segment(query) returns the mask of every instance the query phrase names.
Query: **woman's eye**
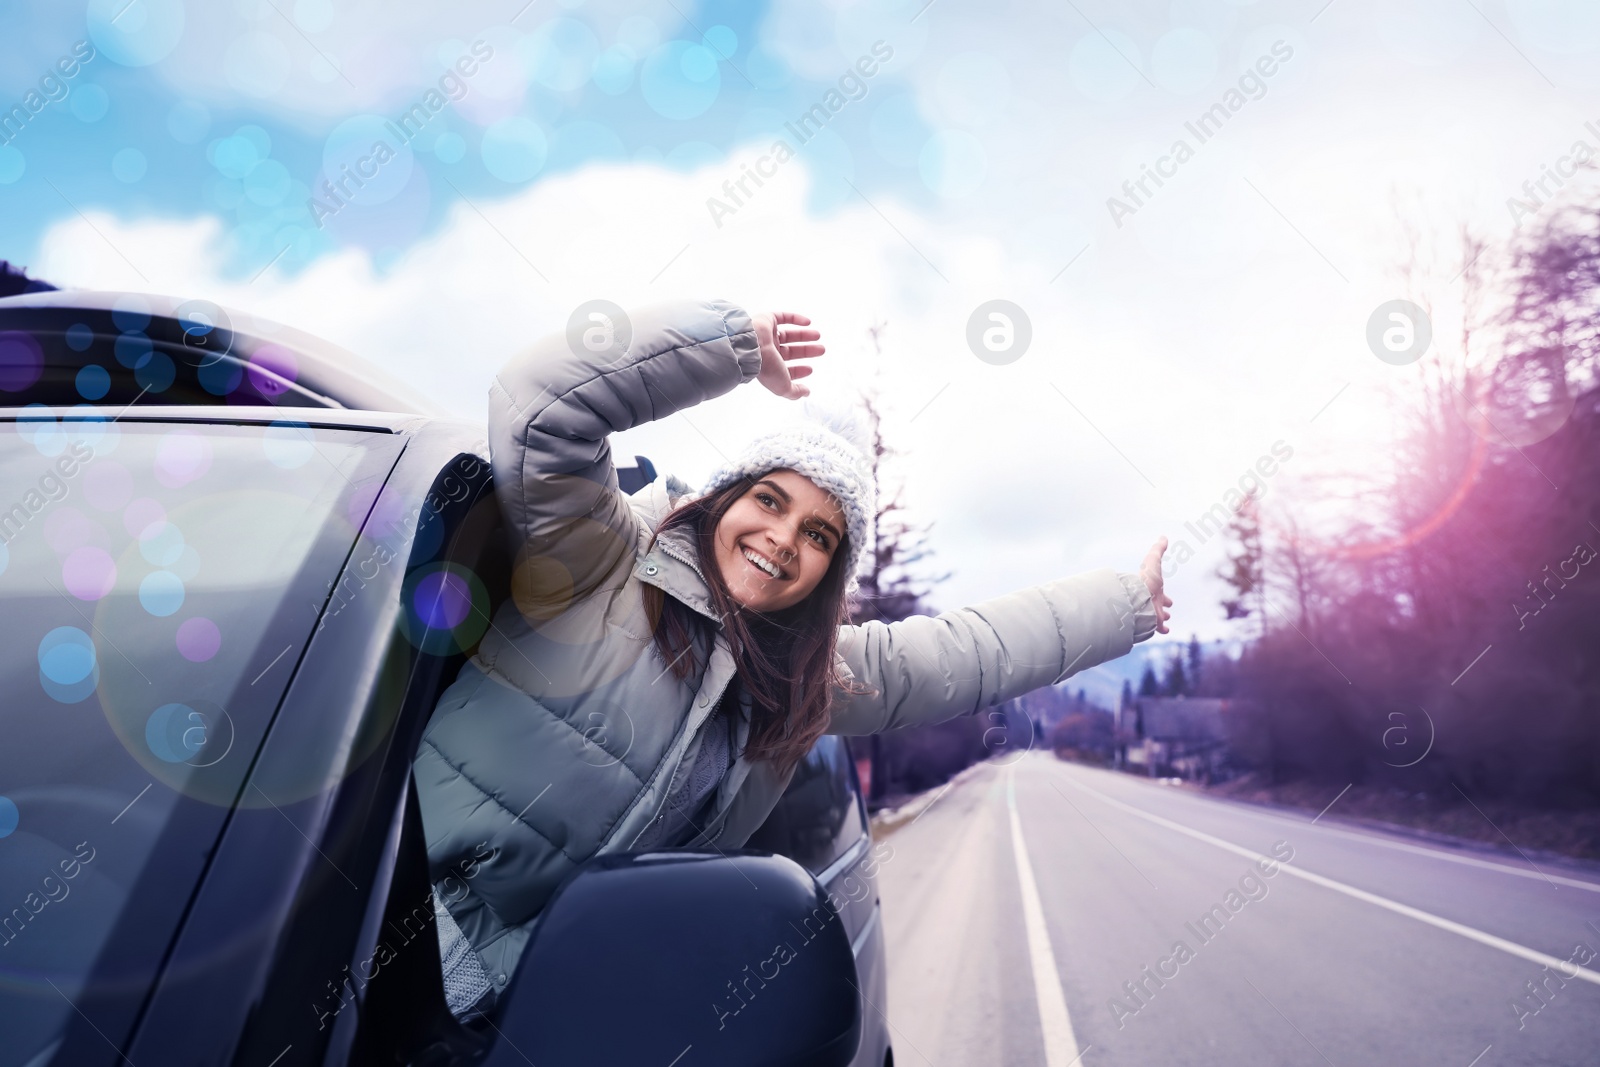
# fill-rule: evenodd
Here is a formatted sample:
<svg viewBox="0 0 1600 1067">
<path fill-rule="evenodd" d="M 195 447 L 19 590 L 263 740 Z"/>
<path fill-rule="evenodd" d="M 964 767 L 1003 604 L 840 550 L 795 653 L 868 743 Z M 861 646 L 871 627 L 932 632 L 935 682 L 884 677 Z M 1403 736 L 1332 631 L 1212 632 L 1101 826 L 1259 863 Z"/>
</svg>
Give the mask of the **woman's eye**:
<svg viewBox="0 0 1600 1067">
<path fill-rule="evenodd" d="M 765 493 L 757 493 L 757 499 L 764 504 L 775 502 L 773 497 L 769 494 Z"/>
<path fill-rule="evenodd" d="M 814 538 L 819 547 L 826 549 L 828 545 L 827 537 L 819 531 L 815 530 L 811 530 L 806 532 Z"/>
</svg>

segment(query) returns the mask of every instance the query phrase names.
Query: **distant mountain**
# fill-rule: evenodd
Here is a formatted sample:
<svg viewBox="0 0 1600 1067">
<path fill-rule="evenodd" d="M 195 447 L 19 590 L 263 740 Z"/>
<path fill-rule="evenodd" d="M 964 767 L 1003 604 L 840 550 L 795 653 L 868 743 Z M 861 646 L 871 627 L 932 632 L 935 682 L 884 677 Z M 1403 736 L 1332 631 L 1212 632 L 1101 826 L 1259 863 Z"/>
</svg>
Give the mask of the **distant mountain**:
<svg viewBox="0 0 1600 1067">
<path fill-rule="evenodd" d="M 1081 687 L 1090 702 L 1109 709 L 1115 709 L 1124 681 L 1130 682 L 1136 693 L 1145 668 L 1148 663 L 1160 679 L 1174 654 L 1186 654 L 1188 641 L 1172 635 L 1159 636 L 1135 646 L 1127 656 L 1085 670 L 1067 679 L 1059 688 L 1074 692 Z M 1201 642 L 1202 656 L 1236 655 L 1240 643 L 1231 639 Z"/>
</svg>

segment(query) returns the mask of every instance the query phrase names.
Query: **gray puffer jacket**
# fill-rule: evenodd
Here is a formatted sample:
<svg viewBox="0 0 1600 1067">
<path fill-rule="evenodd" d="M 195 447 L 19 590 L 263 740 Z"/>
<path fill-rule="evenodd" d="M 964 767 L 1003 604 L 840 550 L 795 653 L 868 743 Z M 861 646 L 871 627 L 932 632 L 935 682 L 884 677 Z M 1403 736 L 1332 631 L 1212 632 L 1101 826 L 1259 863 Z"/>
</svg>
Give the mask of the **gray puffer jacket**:
<svg viewBox="0 0 1600 1067">
<path fill-rule="evenodd" d="M 620 493 L 607 437 L 725 393 L 757 376 L 761 357 L 748 313 L 726 302 L 680 302 L 634 313 L 630 345 L 614 358 L 600 358 L 561 335 L 549 336 L 506 364 L 490 388 L 490 446 L 495 487 L 514 542 L 513 594 L 436 708 L 414 765 L 436 893 L 475 950 L 494 988 L 507 984 L 540 909 L 563 876 L 598 853 L 626 850 L 660 814 L 696 731 L 718 702 L 735 669 L 722 635 L 684 682 L 674 677 L 654 648 L 641 590 L 649 582 L 715 621 L 701 567 L 685 534 L 668 530 L 652 545 L 653 531 L 678 498 L 659 480 L 630 497 Z M 1150 593 L 1139 576 L 1101 568 L 937 615 L 842 627 L 837 647 L 843 674 L 872 688 L 870 696 L 835 692 L 829 733 L 863 735 L 973 714 L 1126 653 L 1156 626 Z M 703 831 L 691 844 L 740 847 L 769 814 L 789 781 L 769 764 L 739 756 L 722 779 Z M 736 752 L 742 752 L 751 728 L 747 699 L 736 720 Z"/>
</svg>

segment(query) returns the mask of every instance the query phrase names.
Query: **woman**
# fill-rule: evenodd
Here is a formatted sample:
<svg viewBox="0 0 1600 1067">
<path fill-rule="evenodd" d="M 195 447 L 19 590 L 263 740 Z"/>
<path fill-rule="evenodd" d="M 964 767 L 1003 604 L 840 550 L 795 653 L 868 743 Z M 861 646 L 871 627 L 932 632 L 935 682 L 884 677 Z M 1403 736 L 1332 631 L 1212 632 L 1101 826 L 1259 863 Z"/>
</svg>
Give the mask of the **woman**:
<svg viewBox="0 0 1600 1067">
<path fill-rule="evenodd" d="M 931 617 L 847 626 L 848 604 L 875 510 L 872 467 L 858 449 L 822 425 L 806 425 L 765 435 L 716 472 L 698 497 L 671 477 L 626 497 L 618 489 L 607 436 L 692 406 L 754 379 L 786 399 L 807 396 L 805 360 L 825 352 L 807 318 L 787 313 L 753 315 L 727 302 L 683 302 L 636 313 L 629 342 L 597 353 L 558 334 L 503 367 L 490 390 L 490 451 L 497 495 L 514 542 L 513 590 L 480 646 L 438 702 L 414 765 L 431 863 L 451 1010 L 464 1017 L 487 1010 L 511 978 L 534 921 L 560 879 L 598 852 L 667 847 L 739 848 L 773 809 L 798 762 L 821 733 L 860 735 L 972 714 L 1114 657 L 1167 626 L 1158 540 L 1138 574 L 1095 570 Z"/>
</svg>

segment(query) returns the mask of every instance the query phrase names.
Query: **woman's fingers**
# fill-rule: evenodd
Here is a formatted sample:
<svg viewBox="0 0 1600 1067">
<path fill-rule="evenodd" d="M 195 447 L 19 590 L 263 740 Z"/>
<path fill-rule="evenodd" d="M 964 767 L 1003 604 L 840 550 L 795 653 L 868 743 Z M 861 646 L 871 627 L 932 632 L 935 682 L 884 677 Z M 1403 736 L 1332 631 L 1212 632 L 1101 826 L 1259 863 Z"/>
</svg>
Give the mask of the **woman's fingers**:
<svg viewBox="0 0 1600 1067">
<path fill-rule="evenodd" d="M 785 359 L 818 357 L 827 350 L 821 342 L 821 334 L 819 330 L 790 328 L 775 337 L 775 342 Z"/>
<path fill-rule="evenodd" d="M 818 344 L 779 344 L 778 349 L 786 360 L 801 360 L 823 354 L 828 351 Z"/>
<path fill-rule="evenodd" d="M 1149 549 L 1140 569 L 1147 574 L 1153 592 L 1159 591 L 1162 580 L 1161 560 L 1166 546 L 1166 538 L 1162 537 Z"/>
<path fill-rule="evenodd" d="M 1167 609 L 1173 605 L 1172 598 L 1165 593 L 1162 565 L 1162 558 L 1169 542 L 1167 536 L 1161 536 L 1152 546 L 1145 558 L 1141 571 L 1150 590 L 1156 617 L 1156 632 L 1165 634 L 1171 632 L 1165 624 L 1171 615 Z"/>
<path fill-rule="evenodd" d="M 796 312 L 779 311 L 770 313 L 777 324 L 791 324 L 803 326 L 810 326 L 811 320 L 806 316 Z"/>
</svg>

